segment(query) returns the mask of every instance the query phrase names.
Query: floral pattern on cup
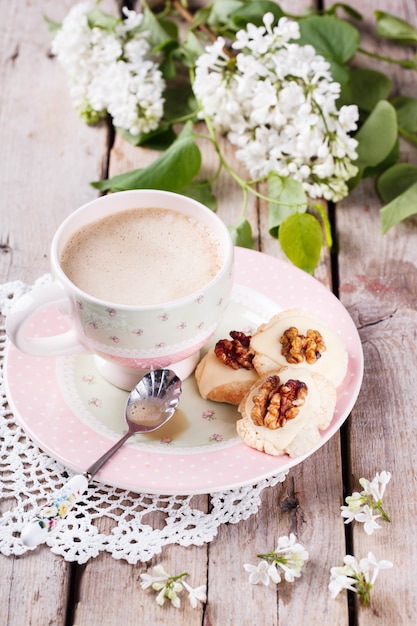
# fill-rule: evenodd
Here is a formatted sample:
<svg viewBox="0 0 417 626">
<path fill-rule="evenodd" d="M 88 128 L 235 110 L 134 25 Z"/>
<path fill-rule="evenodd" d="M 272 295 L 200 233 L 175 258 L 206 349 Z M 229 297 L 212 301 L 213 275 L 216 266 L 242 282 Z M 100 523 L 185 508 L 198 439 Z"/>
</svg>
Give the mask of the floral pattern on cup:
<svg viewBox="0 0 417 626">
<path fill-rule="evenodd" d="M 184 319 L 181 309 L 163 313 L 150 311 L 145 319 L 143 325 L 138 327 L 134 312 L 127 310 L 117 310 L 108 308 L 104 311 L 100 307 L 79 298 L 76 305 L 86 342 L 95 351 L 101 354 L 110 353 L 112 348 L 117 350 L 113 356 L 132 357 L 139 359 L 152 358 L 152 350 L 169 349 L 169 354 L 180 354 L 179 361 L 200 348 L 211 337 L 217 325 L 218 313 L 213 313 L 213 323 L 209 318 L 203 319 L 199 313 L 202 300 L 194 303 L 195 311 L 189 314 L 189 319 Z M 217 298 L 213 295 L 211 310 L 226 310 L 226 302 Z M 159 329 L 159 340 L 155 343 L 151 343 L 155 327 Z M 210 298 L 204 298 L 205 308 Z"/>
</svg>

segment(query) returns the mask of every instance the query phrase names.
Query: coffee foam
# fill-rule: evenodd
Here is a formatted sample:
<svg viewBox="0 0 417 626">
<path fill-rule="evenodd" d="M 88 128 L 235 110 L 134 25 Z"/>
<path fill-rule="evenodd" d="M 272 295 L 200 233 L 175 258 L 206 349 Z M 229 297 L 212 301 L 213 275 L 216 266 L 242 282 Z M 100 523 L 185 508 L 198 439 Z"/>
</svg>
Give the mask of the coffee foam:
<svg viewBox="0 0 417 626">
<path fill-rule="evenodd" d="M 65 246 L 61 256 L 61 266 L 68 278 L 83 291 L 97 298 L 116 304 L 148 306 L 172 301 L 192 294 L 212 280 L 221 269 L 224 259 L 221 243 L 208 227 L 193 218 L 169 209 L 150 208 L 146 209 L 132 209 L 111 215 L 86 225 L 73 234 Z"/>
</svg>

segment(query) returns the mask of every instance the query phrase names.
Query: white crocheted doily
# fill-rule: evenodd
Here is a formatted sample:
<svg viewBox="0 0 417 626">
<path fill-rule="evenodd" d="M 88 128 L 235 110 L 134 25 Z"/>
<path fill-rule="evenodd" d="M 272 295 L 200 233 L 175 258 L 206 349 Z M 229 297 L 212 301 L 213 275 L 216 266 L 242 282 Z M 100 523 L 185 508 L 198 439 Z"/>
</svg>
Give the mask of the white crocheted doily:
<svg viewBox="0 0 417 626">
<path fill-rule="evenodd" d="M 60 555 L 66 560 L 82 563 L 104 551 L 110 553 L 114 558 L 123 559 L 133 564 L 139 561 L 147 561 L 160 552 L 165 545 L 176 544 L 184 546 L 201 545 L 212 540 L 216 536 L 219 525 L 226 523 L 237 523 L 256 513 L 260 505 L 262 490 L 284 480 L 287 473 L 281 473 L 256 484 L 209 495 L 208 499 L 201 496 L 165 496 L 130 492 L 104 485 L 93 485 L 83 497 L 83 501 L 71 510 L 64 522 L 48 535 L 47 544 L 55 554 Z M 42 452 L 16 423 L 7 403 L 1 368 L 0 373 L 0 391 L 2 398 L 0 410 L 0 496 L 4 512 L 0 521 L 0 551 L 5 555 L 20 555 L 31 549 L 25 546 L 20 539 L 20 532 L 39 506 L 47 500 L 49 494 L 63 486 L 70 476 L 63 466 Z M 23 282 L 17 281 L 0 286 L 0 311 L 5 317 L 15 300 L 30 289 Z M 4 327 L 0 327 L 0 360 L 2 361 L 7 340 L 4 333 Z M 150 513 L 159 512 L 154 517 L 158 519 L 158 528 L 153 528 L 149 523 Z M 50 276 L 43 276 L 36 284 L 49 281 Z M 97 523 L 103 518 L 110 523 Z"/>
</svg>

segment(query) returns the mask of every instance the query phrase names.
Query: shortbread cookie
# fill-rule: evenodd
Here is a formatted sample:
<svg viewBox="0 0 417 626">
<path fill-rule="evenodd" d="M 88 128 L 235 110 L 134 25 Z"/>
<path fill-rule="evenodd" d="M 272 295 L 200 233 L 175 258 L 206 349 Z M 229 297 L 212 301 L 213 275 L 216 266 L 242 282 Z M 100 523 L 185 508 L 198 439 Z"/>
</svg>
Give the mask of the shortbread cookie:
<svg viewBox="0 0 417 626">
<path fill-rule="evenodd" d="M 258 330 L 251 338 L 250 347 L 255 354 L 253 361 L 255 368 L 261 376 L 271 371 L 290 366 L 295 369 L 304 368 L 313 373 L 321 374 L 331 381 L 336 387 L 340 385 L 346 374 L 348 363 L 348 355 L 343 342 L 337 333 L 330 328 L 322 319 L 307 311 L 295 308 L 283 311 L 276 315 L 267 323 L 261 325 Z"/>
<path fill-rule="evenodd" d="M 242 417 L 237 423 L 237 432 L 250 447 L 274 456 L 286 454 L 294 458 L 306 454 L 319 443 L 321 438 L 320 431 L 328 427 L 332 419 L 336 403 L 336 389 L 333 383 L 320 374 L 312 373 L 304 368 L 298 368 L 296 378 L 294 368 L 288 367 L 270 373 L 260 378 L 241 402 L 238 409 Z"/>
<path fill-rule="evenodd" d="M 220 361 L 216 356 L 212 347 L 196 367 L 195 376 L 200 394 L 203 398 L 215 401 L 238 405 L 254 383 L 258 379 L 258 375 L 255 369 L 244 369 L 246 368 L 233 369 Z"/>
</svg>

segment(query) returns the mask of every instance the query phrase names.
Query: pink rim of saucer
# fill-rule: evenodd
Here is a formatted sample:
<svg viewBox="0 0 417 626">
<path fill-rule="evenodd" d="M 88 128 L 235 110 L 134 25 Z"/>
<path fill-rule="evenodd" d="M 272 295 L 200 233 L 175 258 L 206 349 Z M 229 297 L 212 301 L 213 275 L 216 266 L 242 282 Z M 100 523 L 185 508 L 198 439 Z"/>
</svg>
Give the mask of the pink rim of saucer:
<svg viewBox="0 0 417 626">
<path fill-rule="evenodd" d="M 304 308 L 319 315 L 342 337 L 349 355 L 348 371 L 342 385 L 338 388 L 336 409 L 331 424 L 322 434 L 320 443 L 303 456 L 292 459 L 285 455 L 274 457 L 252 449 L 238 438 L 229 446 L 217 449 L 213 447 L 203 451 L 191 447 L 167 454 L 161 449 L 142 450 L 127 445 L 97 474 L 96 481 L 136 492 L 170 495 L 187 495 L 213 493 L 258 483 L 262 480 L 287 471 L 311 455 L 324 444 L 339 430 L 355 403 L 360 390 L 363 374 L 363 352 L 358 332 L 349 314 L 340 301 L 324 286 L 311 276 L 289 264 L 262 253 L 242 248 L 235 248 L 235 282 L 267 297 L 277 303 L 277 310 L 294 307 Z M 55 359 L 31 357 L 22 353 L 9 343 L 4 364 L 4 375 L 7 397 L 14 415 L 30 438 L 44 451 L 70 469 L 81 473 L 115 442 L 81 422 L 65 402 L 55 377 Z M 38 395 L 32 393 L 46 382 L 53 399 L 47 393 Z M 21 376 L 22 368 L 31 371 L 31 376 Z M 51 422 L 59 420 L 58 429 L 51 429 Z"/>
</svg>

